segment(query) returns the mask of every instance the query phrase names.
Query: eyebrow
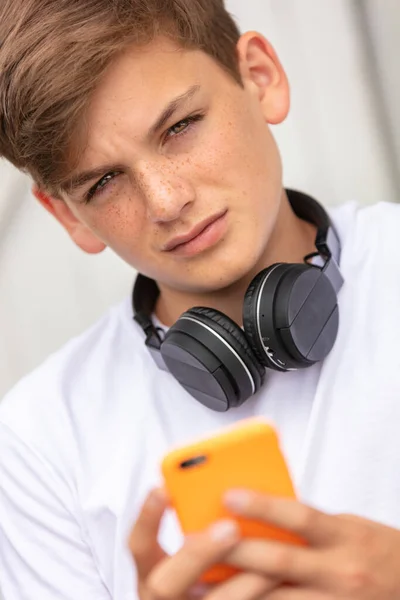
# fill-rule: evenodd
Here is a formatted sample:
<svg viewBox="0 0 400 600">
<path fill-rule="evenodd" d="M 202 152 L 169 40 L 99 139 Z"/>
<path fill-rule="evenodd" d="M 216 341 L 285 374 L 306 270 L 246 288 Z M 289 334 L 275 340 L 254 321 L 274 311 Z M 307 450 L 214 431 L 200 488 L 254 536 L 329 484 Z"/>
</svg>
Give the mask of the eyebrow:
<svg viewBox="0 0 400 600">
<path fill-rule="evenodd" d="M 96 168 L 82 172 L 72 176 L 68 180 L 61 184 L 61 190 L 67 193 L 71 193 L 82 187 L 87 183 L 91 181 L 99 178 L 107 172 L 117 171 L 122 169 L 121 164 L 106 164 Z M 196 94 L 200 89 L 200 85 L 194 85 L 185 92 L 172 100 L 164 109 L 153 125 L 150 128 L 146 137 L 149 138 L 154 137 L 172 117 L 176 111 Z"/>
</svg>

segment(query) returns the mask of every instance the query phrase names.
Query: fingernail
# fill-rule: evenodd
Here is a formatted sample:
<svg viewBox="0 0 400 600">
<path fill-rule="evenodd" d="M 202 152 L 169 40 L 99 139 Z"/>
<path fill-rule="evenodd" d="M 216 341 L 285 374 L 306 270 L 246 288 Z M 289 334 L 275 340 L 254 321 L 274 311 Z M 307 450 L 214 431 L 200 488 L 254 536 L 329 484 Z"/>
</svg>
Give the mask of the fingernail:
<svg viewBox="0 0 400 600">
<path fill-rule="evenodd" d="M 211 536 L 214 540 L 223 541 L 233 540 L 239 537 L 239 529 L 236 523 L 233 521 L 226 520 L 228 521 L 221 521 L 215 524 L 209 529 Z"/>
<path fill-rule="evenodd" d="M 243 490 L 231 490 L 225 494 L 224 498 L 224 502 L 227 507 L 233 510 L 242 510 L 246 508 L 250 503 L 251 499 L 251 495 L 247 492 Z"/>
</svg>

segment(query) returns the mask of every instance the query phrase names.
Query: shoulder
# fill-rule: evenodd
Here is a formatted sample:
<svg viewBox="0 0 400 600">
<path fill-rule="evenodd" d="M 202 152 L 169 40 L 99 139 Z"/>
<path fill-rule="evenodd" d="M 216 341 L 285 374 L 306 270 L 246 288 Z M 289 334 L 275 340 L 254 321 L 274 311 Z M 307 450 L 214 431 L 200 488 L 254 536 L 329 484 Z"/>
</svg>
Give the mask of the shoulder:
<svg viewBox="0 0 400 600">
<path fill-rule="evenodd" d="M 105 418 L 110 401 L 117 403 L 121 387 L 133 380 L 140 386 L 141 378 L 150 366 L 148 353 L 144 351 L 143 339 L 129 312 L 129 301 L 125 302 L 109 310 L 95 325 L 81 335 L 73 339 L 46 360 L 41 366 L 21 380 L 6 396 L 0 405 L 0 435 L 6 431 L 37 451 L 56 459 L 54 452 L 65 453 L 65 462 L 70 464 L 80 422 L 86 424 L 94 417 L 98 425 L 101 417 Z"/>
<path fill-rule="evenodd" d="M 342 254 L 341 265 L 344 272 L 359 274 L 372 272 L 378 265 L 382 275 L 386 273 L 389 267 L 400 271 L 400 250 L 398 241 L 400 226 L 400 204 L 380 202 L 370 206 L 363 206 L 355 202 L 351 202 L 329 210 L 332 220 L 338 231 L 342 246 Z"/>
<path fill-rule="evenodd" d="M 0 405 L 0 504 L 6 499 L 9 521 L 0 523 L 0 538 L 5 538 L 8 551 L 19 556 L 17 582 L 24 578 L 24 564 L 41 576 L 37 577 L 38 587 L 54 581 L 53 589 L 58 590 L 60 582 L 69 580 L 80 598 L 108 596 L 103 581 L 110 590 L 114 583 L 113 563 L 119 565 L 118 589 L 126 589 L 124 597 L 131 597 L 134 578 L 130 556 L 126 549 L 126 538 L 135 514 L 152 478 L 156 480 L 158 457 L 164 447 L 157 428 L 152 428 L 156 411 L 156 391 L 163 388 L 159 383 L 160 373 L 145 346 L 142 332 L 133 320 L 130 302 L 112 309 L 88 331 L 71 341 L 13 388 Z M 70 559 L 72 551 L 77 558 L 80 568 L 75 571 Z M 28 538 L 41 543 L 27 544 Z"/>
<path fill-rule="evenodd" d="M 345 282 L 339 296 L 341 333 L 338 339 L 343 341 L 336 346 L 340 350 L 342 362 L 345 352 L 348 357 L 348 363 L 354 366 L 356 354 L 362 358 L 362 363 L 359 367 L 360 374 L 367 364 L 374 366 L 369 371 L 375 374 L 379 373 L 379 364 L 385 374 L 391 367 L 394 373 L 400 373 L 397 358 L 397 350 L 399 334 L 398 315 L 400 303 L 400 251 L 398 242 L 400 222 L 400 205 L 382 202 L 366 207 L 351 203 L 330 211 L 332 220 L 337 227 L 342 246 L 340 268 Z M 365 380 L 370 380 L 368 375 Z"/>
</svg>

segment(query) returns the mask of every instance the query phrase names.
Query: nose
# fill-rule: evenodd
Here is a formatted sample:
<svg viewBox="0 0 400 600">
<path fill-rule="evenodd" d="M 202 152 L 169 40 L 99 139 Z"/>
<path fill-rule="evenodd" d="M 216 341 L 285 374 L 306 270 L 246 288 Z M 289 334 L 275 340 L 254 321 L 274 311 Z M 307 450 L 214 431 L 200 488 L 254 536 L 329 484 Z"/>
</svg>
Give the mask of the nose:
<svg viewBox="0 0 400 600">
<path fill-rule="evenodd" d="M 195 194 L 193 187 L 185 176 L 185 178 L 174 168 L 170 165 L 161 164 L 153 165 L 147 162 L 142 164 L 139 170 L 139 184 L 146 203 L 147 216 L 154 223 L 172 222 L 180 218 L 185 209 L 194 202 Z"/>
</svg>

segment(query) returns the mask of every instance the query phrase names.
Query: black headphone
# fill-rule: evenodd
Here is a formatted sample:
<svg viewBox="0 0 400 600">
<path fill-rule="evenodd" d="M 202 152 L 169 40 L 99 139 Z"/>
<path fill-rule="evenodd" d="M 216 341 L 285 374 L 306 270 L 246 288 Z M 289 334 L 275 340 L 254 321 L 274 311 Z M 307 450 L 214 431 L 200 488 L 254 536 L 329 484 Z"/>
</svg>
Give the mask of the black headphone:
<svg viewBox="0 0 400 600">
<path fill-rule="evenodd" d="M 134 318 L 146 335 L 146 344 L 158 366 L 172 374 L 191 395 L 204 405 L 216 411 L 222 412 L 241 405 L 262 387 L 266 368 L 282 371 L 289 371 L 308 367 L 325 358 L 331 350 L 336 340 L 339 322 L 337 294 L 344 282 L 338 266 L 340 258 L 340 243 L 339 238 L 324 208 L 312 198 L 301 193 L 287 190 L 289 200 L 297 217 L 317 225 L 316 252 L 305 257 L 304 264 L 277 263 L 263 270 L 253 279 L 245 295 L 243 310 L 243 330 L 225 314 L 210 308 L 196 307 L 185 312 L 164 336 L 163 331 L 155 327 L 151 318 L 159 293 L 157 283 L 139 273 L 133 292 Z M 319 264 L 309 262 L 317 256 Z"/>
</svg>

